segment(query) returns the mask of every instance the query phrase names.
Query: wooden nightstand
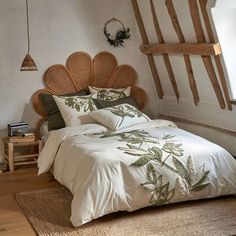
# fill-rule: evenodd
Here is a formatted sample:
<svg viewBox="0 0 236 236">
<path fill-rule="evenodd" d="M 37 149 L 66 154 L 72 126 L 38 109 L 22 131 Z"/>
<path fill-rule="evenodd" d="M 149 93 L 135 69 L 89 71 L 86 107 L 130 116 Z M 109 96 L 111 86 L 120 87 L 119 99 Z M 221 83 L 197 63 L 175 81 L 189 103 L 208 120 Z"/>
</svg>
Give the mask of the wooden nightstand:
<svg viewBox="0 0 236 236">
<path fill-rule="evenodd" d="M 7 136 L 4 140 L 4 158 L 7 163 L 9 166 L 10 172 L 14 172 L 14 170 L 16 166 L 37 164 L 37 159 L 43 147 L 43 144 L 41 140 L 37 140 L 32 142 L 10 142 L 8 137 Z"/>
</svg>

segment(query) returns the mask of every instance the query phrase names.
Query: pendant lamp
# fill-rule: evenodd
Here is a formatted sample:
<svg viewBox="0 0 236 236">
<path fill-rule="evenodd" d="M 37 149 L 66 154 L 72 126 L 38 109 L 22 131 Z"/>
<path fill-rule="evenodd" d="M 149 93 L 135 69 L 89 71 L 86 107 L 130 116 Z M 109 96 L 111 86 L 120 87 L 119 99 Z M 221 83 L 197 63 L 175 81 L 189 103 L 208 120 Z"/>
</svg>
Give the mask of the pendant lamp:
<svg viewBox="0 0 236 236">
<path fill-rule="evenodd" d="M 28 4 L 28 0 L 26 0 L 26 10 L 27 26 L 27 36 L 28 42 L 27 40 L 28 45 L 28 49 L 27 54 L 24 59 L 22 63 L 20 71 L 37 71 L 37 67 L 33 59 L 30 55 L 30 42 L 29 25 L 29 18 L 28 7 L 29 9 Z"/>
</svg>

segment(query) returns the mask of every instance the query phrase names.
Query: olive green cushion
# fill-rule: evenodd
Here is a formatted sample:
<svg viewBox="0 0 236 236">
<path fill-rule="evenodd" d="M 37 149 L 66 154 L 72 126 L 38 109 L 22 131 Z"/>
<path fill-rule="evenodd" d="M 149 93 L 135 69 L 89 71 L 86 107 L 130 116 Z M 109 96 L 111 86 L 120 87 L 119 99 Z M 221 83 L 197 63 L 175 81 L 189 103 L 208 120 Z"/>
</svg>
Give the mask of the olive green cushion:
<svg viewBox="0 0 236 236">
<path fill-rule="evenodd" d="M 97 99 L 93 99 L 95 104 L 98 109 L 100 109 L 114 106 L 118 105 L 123 104 L 125 103 L 135 107 L 136 108 L 138 108 L 138 106 L 134 98 L 130 96 L 129 96 L 127 97 L 126 97 L 112 101 L 106 101 Z"/>
<path fill-rule="evenodd" d="M 40 94 L 39 97 L 43 105 L 43 109 L 47 116 L 48 124 L 48 131 L 55 130 L 66 127 L 65 126 L 65 123 L 63 118 L 53 97 L 52 94 Z M 81 91 L 73 93 L 67 94 L 62 95 L 64 96 L 81 96 L 88 95 L 89 93 L 89 92 L 85 90 L 81 90 Z"/>
</svg>

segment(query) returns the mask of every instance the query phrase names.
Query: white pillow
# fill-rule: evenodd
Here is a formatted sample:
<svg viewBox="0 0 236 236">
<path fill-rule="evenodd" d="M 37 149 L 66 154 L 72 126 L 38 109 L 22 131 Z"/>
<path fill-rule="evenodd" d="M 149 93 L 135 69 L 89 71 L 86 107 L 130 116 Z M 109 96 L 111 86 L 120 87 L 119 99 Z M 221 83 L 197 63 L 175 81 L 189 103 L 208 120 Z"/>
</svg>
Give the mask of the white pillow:
<svg viewBox="0 0 236 236">
<path fill-rule="evenodd" d="M 117 105 L 112 107 L 106 108 L 91 112 L 89 114 L 93 119 L 112 130 L 117 130 L 129 127 L 137 124 L 149 122 L 150 118 L 136 108 L 128 104 L 120 104 L 122 105 Z"/>
<path fill-rule="evenodd" d="M 59 96 L 53 95 L 53 97 L 56 103 L 65 122 L 66 126 L 76 126 L 82 124 L 95 123 L 95 122 L 88 114 L 88 113 L 97 109 L 95 105 L 91 96 L 90 95 L 86 96 L 69 96 L 71 97 L 63 96 Z"/>
<path fill-rule="evenodd" d="M 118 89 L 110 88 L 100 88 L 89 86 L 89 91 L 93 98 L 105 101 L 114 101 L 125 97 L 130 96 L 131 90 L 131 88 L 130 87 Z"/>
</svg>

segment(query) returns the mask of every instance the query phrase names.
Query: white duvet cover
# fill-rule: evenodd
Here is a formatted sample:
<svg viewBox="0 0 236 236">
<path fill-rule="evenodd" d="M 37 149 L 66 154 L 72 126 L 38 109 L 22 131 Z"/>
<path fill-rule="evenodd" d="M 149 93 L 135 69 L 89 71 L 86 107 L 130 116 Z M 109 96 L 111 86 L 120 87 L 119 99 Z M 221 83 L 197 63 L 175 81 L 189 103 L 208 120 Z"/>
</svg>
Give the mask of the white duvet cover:
<svg viewBox="0 0 236 236">
<path fill-rule="evenodd" d="M 74 226 L 79 226 L 94 219 L 109 213 L 119 211 L 131 211 L 151 205 L 155 206 L 182 201 L 220 196 L 221 195 L 236 194 L 236 160 L 224 149 L 204 139 L 177 128 L 171 121 L 156 120 L 115 132 L 110 132 L 103 126 L 96 124 L 90 124 L 67 128 L 51 132 L 46 144 L 39 158 L 38 164 L 40 173 L 47 172 L 53 165 L 55 178 L 69 189 L 73 195 L 71 211 L 71 220 Z"/>
</svg>

